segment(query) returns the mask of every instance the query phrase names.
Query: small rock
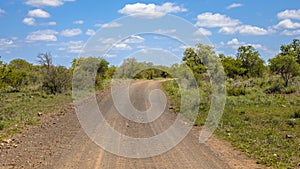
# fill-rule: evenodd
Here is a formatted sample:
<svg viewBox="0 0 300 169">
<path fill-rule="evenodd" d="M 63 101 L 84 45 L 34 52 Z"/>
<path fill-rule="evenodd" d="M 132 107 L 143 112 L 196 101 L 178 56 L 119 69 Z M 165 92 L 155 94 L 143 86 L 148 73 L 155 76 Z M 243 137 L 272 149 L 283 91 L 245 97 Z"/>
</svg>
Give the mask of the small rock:
<svg viewBox="0 0 300 169">
<path fill-rule="evenodd" d="M 295 136 L 291 135 L 288 135 L 287 133 L 286 138 L 293 138 Z"/>
<path fill-rule="evenodd" d="M 4 139 L 3 142 L 8 144 L 12 142 L 12 139 Z"/>
<path fill-rule="evenodd" d="M 44 114 L 42 112 L 37 112 L 39 113 L 36 115 L 41 116 Z"/>
<path fill-rule="evenodd" d="M 13 147 L 16 148 L 19 146 L 17 144 L 13 144 Z"/>
</svg>

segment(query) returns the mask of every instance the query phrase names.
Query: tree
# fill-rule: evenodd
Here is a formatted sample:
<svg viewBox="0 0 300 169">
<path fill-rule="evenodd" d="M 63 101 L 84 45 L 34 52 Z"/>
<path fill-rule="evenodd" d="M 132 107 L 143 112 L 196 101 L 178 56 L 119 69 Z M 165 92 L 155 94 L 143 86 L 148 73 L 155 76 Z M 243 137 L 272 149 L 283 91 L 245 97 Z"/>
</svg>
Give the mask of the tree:
<svg viewBox="0 0 300 169">
<path fill-rule="evenodd" d="M 300 65 L 300 43 L 299 39 L 294 39 L 292 43 L 287 45 L 283 45 L 279 48 L 281 49 L 280 55 L 290 55 L 296 58 L 297 61 Z"/>
<path fill-rule="evenodd" d="M 255 48 L 250 45 L 246 46 L 242 46 L 238 48 L 237 59 L 242 61 L 242 66 L 245 70 L 244 76 L 245 75 L 247 75 L 249 77 L 262 77 L 265 66 L 264 68 L 264 62 L 260 57 L 260 56 L 259 52 L 255 50 Z"/>
<path fill-rule="evenodd" d="M 10 85 L 17 90 L 20 90 L 21 87 L 30 83 L 30 78 L 32 75 L 32 64 L 31 64 L 26 61 L 22 59 L 14 59 L 16 60 L 12 60 L 8 65 L 8 69 L 10 70 Z"/>
<path fill-rule="evenodd" d="M 40 53 L 37 57 L 39 58 L 38 62 L 40 63 L 42 67 L 43 81 L 42 87 L 45 91 L 50 93 L 53 94 L 65 92 L 71 85 L 71 71 L 66 68 L 62 66 L 57 66 L 57 67 L 52 64 L 52 57 L 50 53 Z"/>
<path fill-rule="evenodd" d="M 200 47 L 198 44 L 198 48 L 196 52 L 195 49 L 191 48 L 187 48 L 184 53 L 183 62 L 192 70 L 196 77 L 197 76 L 201 74 L 206 72 L 206 68 L 202 62 L 201 57 L 196 53 L 199 51 L 199 47 Z"/>
<path fill-rule="evenodd" d="M 107 76 L 111 76 L 107 74 L 109 62 L 102 58 L 91 57 L 83 58 L 85 57 L 81 57 L 73 60 L 71 69 L 76 75 L 76 81 L 81 82 L 79 83 L 75 83 L 81 85 L 81 87 L 86 87 L 88 88 L 95 87 L 98 89 L 99 89 L 103 87 L 103 80 L 107 78 Z M 86 78 L 84 77 L 92 77 L 95 79 L 89 79 L 92 80 L 94 83 L 95 81 L 95 86 L 86 86 L 84 85 L 92 84 L 92 82 L 86 83 L 82 80 Z M 113 69 L 109 71 L 114 71 L 114 69 Z"/>
<path fill-rule="evenodd" d="M 225 72 L 227 77 L 232 78 L 234 78 L 238 76 L 242 76 L 245 73 L 246 69 L 242 67 L 242 61 L 238 59 L 235 59 L 231 57 L 226 57 L 225 55 L 221 54 L 219 56 L 221 60 Z"/>
<path fill-rule="evenodd" d="M 280 74 L 284 81 L 285 81 L 284 86 L 287 87 L 290 79 L 294 77 L 295 76 L 299 75 L 300 71 L 300 66 L 297 62 L 295 57 L 291 55 L 284 55 L 278 54 L 275 58 L 269 59 L 270 66 L 270 70 L 274 73 L 276 74 Z"/>
</svg>

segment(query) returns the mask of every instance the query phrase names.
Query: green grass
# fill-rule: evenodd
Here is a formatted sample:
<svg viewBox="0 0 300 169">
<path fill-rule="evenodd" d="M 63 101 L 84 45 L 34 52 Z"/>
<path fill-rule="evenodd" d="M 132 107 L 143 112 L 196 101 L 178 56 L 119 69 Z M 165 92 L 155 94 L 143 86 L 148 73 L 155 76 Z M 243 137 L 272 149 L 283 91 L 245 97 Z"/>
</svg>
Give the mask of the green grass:
<svg viewBox="0 0 300 169">
<path fill-rule="evenodd" d="M 40 117 L 37 116 L 38 112 L 42 112 L 44 114 L 54 111 L 64 104 L 72 101 L 70 94 L 48 95 L 42 92 L 24 92 L 8 93 L 2 92 L 0 95 L 1 99 L 0 106 L 0 141 L 4 138 L 12 135 L 21 131 L 25 126 L 32 125 L 37 125 L 40 121 Z"/>
<path fill-rule="evenodd" d="M 300 96 L 297 92 L 292 94 L 265 94 L 262 87 L 253 86 L 245 88 L 246 92 L 241 95 L 235 94 L 239 92 L 234 91 L 233 96 L 228 96 L 223 116 L 215 133 L 218 137 L 231 142 L 233 146 L 244 152 L 250 157 L 256 159 L 258 163 L 276 168 L 296 168 L 300 161 L 300 120 L 299 116 L 300 108 Z M 177 105 L 176 110 L 180 111 L 180 91 L 173 81 L 166 81 L 162 85 L 168 96 L 173 104 Z M 204 125 L 209 107 L 209 99 L 205 92 L 205 88 L 201 88 L 200 91 L 202 97 L 199 110 L 199 118 L 195 121 L 195 125 Z M 287 134 L 293 137 L 291 138 L 286 138 Z"/>
</svg>

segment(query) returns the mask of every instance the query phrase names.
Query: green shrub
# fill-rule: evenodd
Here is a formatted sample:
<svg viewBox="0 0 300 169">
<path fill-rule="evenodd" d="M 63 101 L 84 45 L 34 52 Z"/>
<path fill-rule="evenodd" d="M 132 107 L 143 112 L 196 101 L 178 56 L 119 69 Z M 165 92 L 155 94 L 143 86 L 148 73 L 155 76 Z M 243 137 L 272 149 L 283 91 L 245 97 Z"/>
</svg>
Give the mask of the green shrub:
<svg viewBox="0 0 300 169">
<path fill-rule="evenodd" d="M 274 94 L 274 93 L 278 94 L 282 92 L 283 86 L 284 85 L 279 84 L 275 84 L 273 85 L 267 89 L 266 88 L 265 93 L 270 94 Z"/>
<path fill-rule="evenodd" d="M 294 112 L 293 118 L 300 118 L 300 108 Z"/>
<path fill-rule="evenodd" d="M 245 88 L 241 87 L 227 87 L 227 95 L 230 96 L 235 96 L 246 95 L 246 91 Z"/>
</svg>

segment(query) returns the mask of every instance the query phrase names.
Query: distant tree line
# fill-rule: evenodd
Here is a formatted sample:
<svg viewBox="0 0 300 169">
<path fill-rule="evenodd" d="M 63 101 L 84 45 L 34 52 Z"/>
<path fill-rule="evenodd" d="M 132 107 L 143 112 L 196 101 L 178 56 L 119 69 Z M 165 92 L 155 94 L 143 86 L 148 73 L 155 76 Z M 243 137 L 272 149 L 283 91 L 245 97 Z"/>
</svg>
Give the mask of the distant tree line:
<svg viewBox="0 0 300 169">
<path fill-rule="evenodd" d="M 280 53 L 268 61 L 268 65 L 264 62 L 259 53 L 252 45 L 240 46 L 237 51 L 236 57 L 226 56 L 222 54 L 217 55 L 212 47 L 207 45 L 199 44 L 194 48 L 187 48 L 184 53 L 181 64 L 174 64 L 168 67 L 155 65 L 150 62 L 139 62 L 134 58 L 129 58 L 124 60 L 123 64 L 118 67 L 109 65 L 109 62 L 102 58 L 89 57 L 87 58 L 77 58 L 73 60 L 71 68 L 67 68 L 63 66 L 55 66 L 52 61 L 51 53 L 41 53 L 37 55 L 38 64 L 34 65 L 22 59 L 17 59 L 13 60 L 7 64 L 0 60 L 0 89 L 8 90 L 12 92 L 16 92 L 22 90 L 39 90 L 44 91 L 50 94 L 62 93 L 70 90 L 73 72 L 80 68 L 80 72 L 76 72 L 84 76 L 87 72 L 96 73 L 95 80 L 95 85 L 96 89 L 104 88 L 103 83 L 106 79 L 117 78 L 152 79 L 156 78 L 179 77 L 186 77 L 190 78 L 186 70 L 186 65 L 192 72 L 199 84 L 204 76 L 208 74 L 211 76 L 221 72 L 217 72 L 218 65 L 213 65 L 209 66 L 211 70 L 208 70 L 207 64 L 212 64 L 214 60 L 218 60 L 222 63 L 227 79 L 244 79 L 262 77 L 273 75 L 279 75 L 284 81 L 283 85 L 287 87 L 291 79 L 300 74 L 300 40 L 294 39 L 291 44 L 280 46 Z"/>
<path fill-rule="evenodd" d="M 219 54 L 219 58 L 221 61 L 225 71 L 227 78 L 235 79 L 239 78 L 248 79 L 246 78 L 262 77 L 270 75 L 280 75 L 284 81 L 284 86 L 287 87 L 291 79 L 296 76 L 300 74 L 300 42 L 298 39 L 294 39 L 292 43 L 287 45 L 282 45 L 280 48 L 280 53 L 271 59 L 268 60 L 269 64 L 265 64 L 258 51 L 254 47 L 250 45 L 244 46 L 240 46 L 237 51 L 236 57 L 226 56 L 223 54 Z M 186 49 L 184 53 L 183 62 L 188 65 L 193 72 L 196 77 L 199 77 L 205 73 L 206 73 L 206 66 L 204 65 L 202 59 L 204 55 L 200 53 L 208 50 L 212 57 L 216 55 L 212 47 L 209 48 L 205 45 L 199 44 L 196 49 L 192 48 Z"/>
</svg>

